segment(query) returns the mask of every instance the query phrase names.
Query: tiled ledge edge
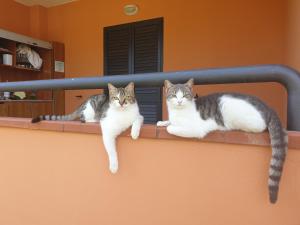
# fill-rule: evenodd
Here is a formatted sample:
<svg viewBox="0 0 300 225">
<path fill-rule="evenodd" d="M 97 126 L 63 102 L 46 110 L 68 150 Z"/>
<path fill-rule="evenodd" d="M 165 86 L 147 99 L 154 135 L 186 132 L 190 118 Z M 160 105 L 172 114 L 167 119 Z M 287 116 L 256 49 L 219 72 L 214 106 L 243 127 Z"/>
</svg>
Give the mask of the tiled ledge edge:
<svg viewBox="0 0 300 225">
<path fill-rule="evenodd" d="M 22 128 L 26 129 L 39 130 L 53 131 L 62 132 L 72 132 L 94 134 L 100 134 L 101 132 L 98 123 L 82 123 L 75 121 L 70 122 L 54 121 L 43 121 L 39 123 L 33 124 L 31 123 L 31 119 L 27 118 L 0 117 L 0 127 Z M 269 146 L 270 141 L 269 136 L 267 132 L 263 133 L 249 133 L 237 131 L 228 131 L 224 132 L 219 131 L 211 133 L 200 141 L 207 142 L 213 142 L 233 144 L 258 145 L 256 146 Z M 168 134 L 165 128 L 161 127 L 157 127 L 154 125 L 143 125 L 140 136 L 142 138 L 166 139 L 179 140 L 189 140 L 194 141 L 198 139 L 186 139 L 178 137 Z M 300 132 L 289 131 L 289 148 L 300 149 Z M 130 136 L 130 130 L 125 132 L 120 136 Z"/>
</svg>

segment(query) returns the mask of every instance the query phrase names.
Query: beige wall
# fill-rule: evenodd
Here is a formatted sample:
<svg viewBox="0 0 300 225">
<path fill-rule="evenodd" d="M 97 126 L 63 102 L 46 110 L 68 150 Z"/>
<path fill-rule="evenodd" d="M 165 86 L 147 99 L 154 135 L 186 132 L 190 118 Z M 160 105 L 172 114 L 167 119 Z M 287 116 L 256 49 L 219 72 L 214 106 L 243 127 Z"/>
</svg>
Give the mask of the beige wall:
<svg viewBox="0 0 300 225">
<path fill-rule="evenodd" d="M 0 224 L 11 225 L 21 224 L 26 225 L 51 225 L 55 224 L 72 225 L 151 225 L 155 224 L 190 225 L 201 224 L 218 225 L 222 224 L 239 225 L 260 225 L 264 224 L 281 225 L 295 225 L 300 224 L 299 210 L 300 206 L 300 150 L 289 149 L 277 205 L 271 205 L 268 201 L 267 175 L 271 152 L 269 148 L 243 145 L 222 144 L 180 140 L 148 139 L 143 138 L 136 141 L 123 137 L 118 140 L 120 172 L 114 175 L 108 173 L 107 158 L 99 135 L 40 131 L 0 127 L 1 139 L 0 164 Z"/>
</svg>

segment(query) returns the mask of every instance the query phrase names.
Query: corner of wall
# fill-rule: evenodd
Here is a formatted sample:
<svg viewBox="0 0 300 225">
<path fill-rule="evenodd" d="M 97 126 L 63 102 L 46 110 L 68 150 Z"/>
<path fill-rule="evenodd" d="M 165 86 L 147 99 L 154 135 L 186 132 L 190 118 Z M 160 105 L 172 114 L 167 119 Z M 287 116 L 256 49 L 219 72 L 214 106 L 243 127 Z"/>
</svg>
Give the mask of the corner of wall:
<svg viewBox="0 0 300 225">
<path fill-rule="evenodd" d="M 48 38 L 48 17 L 47 19 L 48 10 L 47 8 L 40 6 L 36 5 L 38 6 L 34 6 L 30 7 L 30 35 L 33 37 L 45 40 L 49 39 Z"/>
</svg>

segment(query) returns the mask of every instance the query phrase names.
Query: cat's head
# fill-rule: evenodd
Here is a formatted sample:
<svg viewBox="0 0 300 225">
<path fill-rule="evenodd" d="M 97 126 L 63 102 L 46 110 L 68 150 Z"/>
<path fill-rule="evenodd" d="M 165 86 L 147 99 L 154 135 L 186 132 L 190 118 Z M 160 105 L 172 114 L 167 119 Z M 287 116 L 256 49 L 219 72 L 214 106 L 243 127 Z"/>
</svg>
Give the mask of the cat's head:
<svg viewBox="0 0 300 225">
<path fill-rule="evenodd" d="M 136 100 L 134 92 L 134 84 L 135 83 L 131 82 L 124 88 L 117 88 L 111 84 L 110 83 L 108 84 L 109 94 L 109 98 L 110 104 L 117 108 L 124 109 L 128 108 L 128 107 L 136 102 Z"/>
<path fill-rule="evenodd" d="M 165 79 L 164 85 L 166 93 L 166 99 L 168 104 L 176 108 L 183 108 L 188 104 L 190 104 L 193 100 L 193 94 L 192 90 L 193 84 L 194 82 L 192 78 L 185 83 L 183 84 L 172 84 L 170 81 L 166 80 Z"/>
</svg>

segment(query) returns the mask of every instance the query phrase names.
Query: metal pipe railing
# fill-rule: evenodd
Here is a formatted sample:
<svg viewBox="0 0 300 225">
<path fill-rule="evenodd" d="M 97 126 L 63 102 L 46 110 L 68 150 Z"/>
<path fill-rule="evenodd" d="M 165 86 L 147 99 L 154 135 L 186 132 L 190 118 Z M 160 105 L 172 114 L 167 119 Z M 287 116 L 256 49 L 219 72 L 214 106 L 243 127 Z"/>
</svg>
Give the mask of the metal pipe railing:
<svg viewBox="0 0 300 225">
<path fill-rule="evenodd" d="M 108 83 L 111 83 L 117 86 L 123 86 L 132 81 L 134 82 L 136 87 L 147 87 L 162 86 L 165 79 L 167 79 L 175 83 L 185 82 L 190 78 L 194 78 L 195 84 L 201 85 L 208 84 L 248 83 L 269 82 L 277 82 L 281 84 L 287 89 L 288 95 L 288 122 L 287 126 L 289 130 L 293 130 L 300 131 L 300 75 L 297 71 L 285 66 L 279 65 L 264 65 L 260 66 L 239 67 L 197 70 L 174 72 L 165 72 L 129 75 L 102 76 L 79 78 L 58 79 L 29 81 L 13 82 L 0 83 L 0 91 L 19 91 L 36 90 L 59 89 L 69 90 L 72 89 L 91 89 L 106 88 Z"/>
</svg>

